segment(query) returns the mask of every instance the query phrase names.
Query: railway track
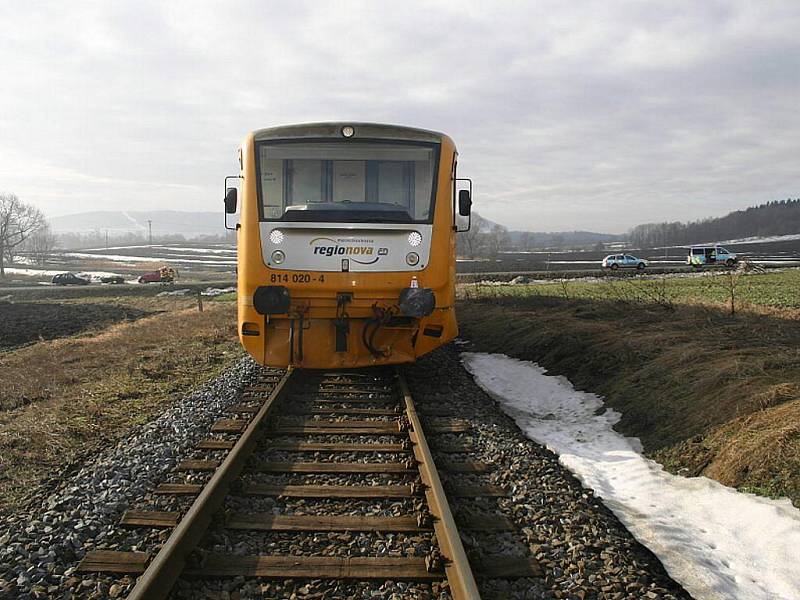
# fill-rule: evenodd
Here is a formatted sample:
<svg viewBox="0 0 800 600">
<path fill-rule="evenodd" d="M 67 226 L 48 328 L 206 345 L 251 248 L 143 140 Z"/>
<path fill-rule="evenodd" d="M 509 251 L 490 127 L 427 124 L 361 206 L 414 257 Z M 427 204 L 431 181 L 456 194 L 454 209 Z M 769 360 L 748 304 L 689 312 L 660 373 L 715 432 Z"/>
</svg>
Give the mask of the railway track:
<svg viewBox="0 0 800 600">
<path fill-rule="evenodd" d="M 471 565 L 462 545 L 460 532 L 513 530 L 510 521 L 492 514 L 453 516 L 447 496 L 464 499 L 504 496 L 505 490 L 491 485 L 442 485 L 439 470 L 451 475 L 485 473 L 491 466 L 470 460 L 470 425 L 430 402 L 416 404 L 400 371 L 392 369 L 326 373 L 265 369 L 225 418 L 214 423 L 207 437 L 198 443 L 192 458 L 182 461 L 156 491 L 151 505 L 123 513 L 121 526 L 153 529 L 153 545 L 163 541 L 157 552 L 97 550 L 87 553 L 77 569 L 81 572 L 102 572 L 139 576 L 128 599 L 166 598 L 179 578 L 216 579 L 250 577 L 270 579 L 437 582 L 455 598 L 479 598 L 477 578 L 541 577 L 541 570 L 533 558 L 501 557 Z M 397 540 L 416 539 L 416 544 L 383 544 L 379 553 L 342 544 L 298 544 L 285 551 L 281 540 L 328 535 L 327 541 L 348 540 L 347 533 L 360 533 Z M 239 535 L 246 536 L 240 544 L 218 543 Z M 278 548 L 273 552 L 247 552 L 249 548 Z M 259 536 L 271 536 L 272 542 L 264 542 Z"/>
</svg>

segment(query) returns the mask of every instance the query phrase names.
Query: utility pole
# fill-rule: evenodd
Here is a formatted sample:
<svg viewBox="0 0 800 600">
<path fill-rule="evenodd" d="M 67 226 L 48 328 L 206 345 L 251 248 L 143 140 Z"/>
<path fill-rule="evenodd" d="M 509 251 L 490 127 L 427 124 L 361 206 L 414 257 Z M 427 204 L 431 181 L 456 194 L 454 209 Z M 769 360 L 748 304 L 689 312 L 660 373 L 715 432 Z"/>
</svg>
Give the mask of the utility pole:
<svg viewBox="0 0 800 600">
<path fill-rule="evenodd" d="M 149 245 L 152 245 L 152 220 L 148 220 L 149 238 Z"/>
</svg>

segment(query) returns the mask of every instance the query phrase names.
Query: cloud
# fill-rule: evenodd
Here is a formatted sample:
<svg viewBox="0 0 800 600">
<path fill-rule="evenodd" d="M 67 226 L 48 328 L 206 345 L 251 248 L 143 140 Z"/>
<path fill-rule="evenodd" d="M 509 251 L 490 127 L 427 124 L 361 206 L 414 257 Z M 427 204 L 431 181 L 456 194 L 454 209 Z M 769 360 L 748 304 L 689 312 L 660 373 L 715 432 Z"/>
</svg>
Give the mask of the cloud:
<svg viewBox="0 0 800 600">
<path fill-rule="evenodd" d="M 235 149 L 248 130 L 284 123 L 349 119 L 408 124 L 447 132 L 460 146 L 460 172 L 476 180 L 476 210 L 512 228 L 623 230 L 641 221 L 692 219 L 722 213 L 758 202 L 798 195 L 797 169 L 800 86 L 799 6 L 792 2 L 600 2 L 474 3 L 452 2 L 251 2 L 217 4 L 200 2 L 42 3 L 0 5 L 0 78 L 13 84 L 0 96 L 0 188 L 14 192 L 53 215 L 96 209 L 144 209 L 213 210 L 220 207 L 221 178 L 235 170 Z"/>
</svg>

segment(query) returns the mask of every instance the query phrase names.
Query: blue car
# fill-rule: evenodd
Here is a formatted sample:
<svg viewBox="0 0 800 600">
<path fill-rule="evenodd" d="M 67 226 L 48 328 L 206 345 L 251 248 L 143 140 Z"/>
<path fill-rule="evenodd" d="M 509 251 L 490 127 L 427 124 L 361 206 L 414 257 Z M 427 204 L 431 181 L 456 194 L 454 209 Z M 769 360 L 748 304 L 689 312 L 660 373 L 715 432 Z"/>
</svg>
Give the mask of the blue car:
<svg viewBox="0 0 800 600">
<path fill-rule="evenodd" d="M 615 255 L 610 255 L 604 258 L 602 262 L 602 267 L 614 270 L 621 268 L 634 268 L 638 270 L 643 270 L 648 264 L 646 260 L 638 258 L 629 254 L 619 254 Z"/>
</svg>

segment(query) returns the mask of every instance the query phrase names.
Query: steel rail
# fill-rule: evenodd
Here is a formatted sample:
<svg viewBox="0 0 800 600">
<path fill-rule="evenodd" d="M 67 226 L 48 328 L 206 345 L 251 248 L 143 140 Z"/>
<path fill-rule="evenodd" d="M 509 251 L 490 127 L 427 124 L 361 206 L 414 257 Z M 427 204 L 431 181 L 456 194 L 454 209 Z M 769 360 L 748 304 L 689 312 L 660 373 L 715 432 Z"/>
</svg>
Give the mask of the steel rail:
<svg viewBox="0 0 800 600">
<path fill-rule="evenodd" d="M 405 404 L 406 412 L 412 428 L 409 432 L 413 445 L 413 452 L 419 464 L 419 470 L 425 489 L 425 493 L 429 508 L 434 520 L 433 526 L 445 563 L 445 571 L 452 595 L 455 600 L 480 600 L 480 595 L 456 525 L 452 514 L 429 447 L 408 386 L 399 368 L 397 372 L 400 390 Z"/>
<path fill-rule="evenodd" d="M 159 600 L 167 597 L 184 568 L 187 558 L 201 540 L 214 514 L 222 504 L 232 481 L 239 476 L 258 440 L 259 430 L 270 409 L 283 390 L 293 371 L 290 369 L 275 386 L 259 410 L 186 513 L 144 572 L 138 579 L 132 591 L 128 596 L 128 600 Z"/>
</svg>

